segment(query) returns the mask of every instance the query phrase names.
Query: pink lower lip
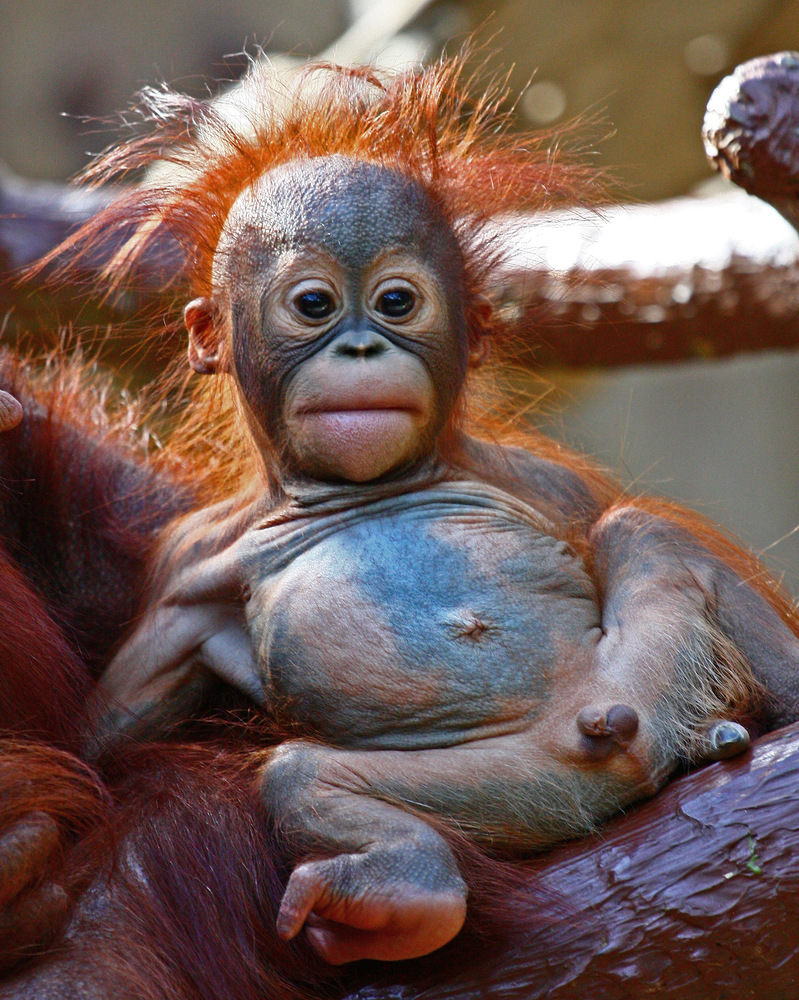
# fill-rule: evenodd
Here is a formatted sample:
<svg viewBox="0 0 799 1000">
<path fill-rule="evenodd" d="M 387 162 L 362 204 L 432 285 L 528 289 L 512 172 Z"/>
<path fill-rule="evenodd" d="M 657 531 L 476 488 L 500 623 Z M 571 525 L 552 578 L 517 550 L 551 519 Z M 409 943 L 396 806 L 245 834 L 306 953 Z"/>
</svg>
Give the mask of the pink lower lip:
<svg viewBox="0 0 799 1000">
<path fill-rule="evenodd" d="M 318 408 L 301 410 L 299 415 L 306 416 L 312 416 L 343 413 L 397 412 L 412 412 L 413 408 L 408 406 L 387 404 L 383 405 L 378 404 L 374 405 L 369 404 L 359 405 L 355 404 L 350 406 L 345 406 Z"/>
<path fill-rule="evenodd" d="M 303 417 L 327 428 L 329 432 L 346 434 L 355 433 L 381 433 L 396 425 L 399 419 L 404 424 L 407 418 L 411 418 L 414 411 L 405 408 L 387 407 L 305 411 Z"/>
<path fill-rule="evenodd" d="M 352 420 L 365 419 L 378 419 L 382 417 L 392 418 L 396 415 L 410 415 L 413 411 L 409 409 L 396 407 L 381 407 L 377 408 L 347 408 L 312 411 L 306 411 L 302 416 L 309 418 L 314 418 L 322 420 L 330 420 L 347 419 Z"/>
</svg>

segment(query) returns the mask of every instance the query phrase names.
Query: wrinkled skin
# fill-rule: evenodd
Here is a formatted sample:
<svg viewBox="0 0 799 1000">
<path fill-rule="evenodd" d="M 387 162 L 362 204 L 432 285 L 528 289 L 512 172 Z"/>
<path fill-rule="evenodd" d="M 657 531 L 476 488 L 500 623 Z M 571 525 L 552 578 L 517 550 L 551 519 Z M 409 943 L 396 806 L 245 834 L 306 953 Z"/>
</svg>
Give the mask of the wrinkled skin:
<svg viewBox="0 0 799 1000">
<path fill-rule="evenodd" d="M 22 408 L 18 400 L 6 391 L 0 390 L 0 432 L 10 430 L 19 425 L 22 419 Z"/>
<path fill-rule="evenodd" d="M 278 932 L 289 940 L 304 927 L 312 945 L 328 962 L 412 957 L 430 952 L 458 934 L 466 911 L 467 888 L 446 840 L 425 814 L 453 823 L 492 850 L 516 854 L 586 831 L 630 802 L 653 793 L 683 761 L 741 750 L 748 734 L 713 718 L 721 705 L 713 681 L 720 663 L 742 657 L 779 706 L 759 713 L 764 726 L 797 717 L 799 642 L 765 601 L 681 528 L 627 504 L 611 510 L 573 470 L 521 450 L 477 443 L 453 428 L 451 418 L 468 361 L 460 254 L 454 236 L 420 188 L 383 169 L 335 157 L 275 169 L 240 197 L 229 216 L 215 259 L 213 297 L 193 301 L 186 309 L 191 364 L 201 373 L 232 372 L 272 483 L 263 497 L 243 507 L 234 500 L 184 520 L 167 538 L 154 577 L 159 583 L 138 624 L 103 677 L 91 711 L 93 752 L 100 755 L 124 733 L 155 736 L 199 707 L 209 685 L 221 678 L 262 707 L 291 738 L 265 757 L 259 774 L 262 798 L 295 863 L 278 915 Z"/>
</svg>

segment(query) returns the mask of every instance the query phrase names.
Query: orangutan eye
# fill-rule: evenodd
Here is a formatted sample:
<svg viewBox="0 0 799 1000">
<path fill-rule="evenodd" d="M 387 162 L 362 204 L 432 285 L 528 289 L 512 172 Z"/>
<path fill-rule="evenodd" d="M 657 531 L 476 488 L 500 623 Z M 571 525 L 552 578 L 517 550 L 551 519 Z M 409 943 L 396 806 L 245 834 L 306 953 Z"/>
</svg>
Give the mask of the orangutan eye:
<svg viewBox="0 0 799 1000">
<path fill-rule="evenodd" d="M 416 297 L 413 292 L 403 288 L 395 288 L 387 291 L 380 295 L 377 306 L 379 312 L 390 318 L 401 318 L 412 312 L 416 304 Z"/>
<path fill-rule="evenodd" d="M 295 307 L 302 315 L 311 320 L 322 320 L 332 314 L 335 309 L 335 302 L 332 296 L 326 292 L 319 290 L 305 291 L 294 300 Z"/>
</svg>

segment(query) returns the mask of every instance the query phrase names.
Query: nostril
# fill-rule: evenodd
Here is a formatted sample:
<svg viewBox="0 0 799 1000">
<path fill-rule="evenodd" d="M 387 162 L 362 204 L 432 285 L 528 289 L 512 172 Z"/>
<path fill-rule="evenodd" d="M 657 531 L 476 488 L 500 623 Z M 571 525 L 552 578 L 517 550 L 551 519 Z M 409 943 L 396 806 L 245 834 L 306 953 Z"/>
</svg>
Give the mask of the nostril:
<svg viewBox="0 0 799 1000">
<path fill-rule="evenodd" d="M 380 356 L 386 349 L 385 344 L 375 338 L 365 339 L 353 339 L 342 340 L 336 347 L 336 354 L 344 357 L 359 358 L 370 358 Z"/>
<path fill-rule="evenodd" d="M 365 346 L 365 347 L 362 353 L 366 357 L 373 357 L 381 355 L 386 349 L 385 345 L 379 341 Z"/>
</svg>

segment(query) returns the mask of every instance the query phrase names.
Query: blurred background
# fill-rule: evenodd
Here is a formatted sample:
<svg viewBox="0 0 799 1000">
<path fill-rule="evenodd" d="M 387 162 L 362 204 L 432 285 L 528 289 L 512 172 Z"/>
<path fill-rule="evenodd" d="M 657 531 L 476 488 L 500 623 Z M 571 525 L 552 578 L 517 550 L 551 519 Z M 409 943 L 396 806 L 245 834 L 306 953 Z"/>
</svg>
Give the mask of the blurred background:
<svg viewBox="0 0 799 1000">
<path fill-rule="evenodd" d="M 210 82 L 234 80 L 247 63 L 242 50 L 296 57 L 324 54 L 343 61 L 377 60 L 392 65 L 437 57 L 444 48 L 453 53 L 471 33 L 491 52 L 490 67 L 509 71 L 512 90 L 522 92 L 517 114 L 525 127 L 552 127 L 581 115 L 601 118 L 596 158 L 615 177 L 617 201 L 657 201 L 687 194 L 711 179 L 699 136 L 706 101 L 718 81 L 738 63 L 761 54 L 799 47 L 799 0 L 428 0 L 34 0 L 0 0 L 0 158 L 10 170 L 29 178 L 63 180 L 76 172 L 111 139 L 83 119 L 108 117 L 125 106 L 141 86 L 164 79 L 201 95 Z M 771 353 L 745 358 L 633 368 L 599 373 L 542 372 L 551 385 L 539 422 L 545 429 L 593 455 L 635 488 L 674 496 L 727 526 L 764 555 L 794 594 L 799 594 L 799 361 L 794 353 Z M 687 246 L 696 236 L 687 225 L 683 236 Z"/>
</svg>

